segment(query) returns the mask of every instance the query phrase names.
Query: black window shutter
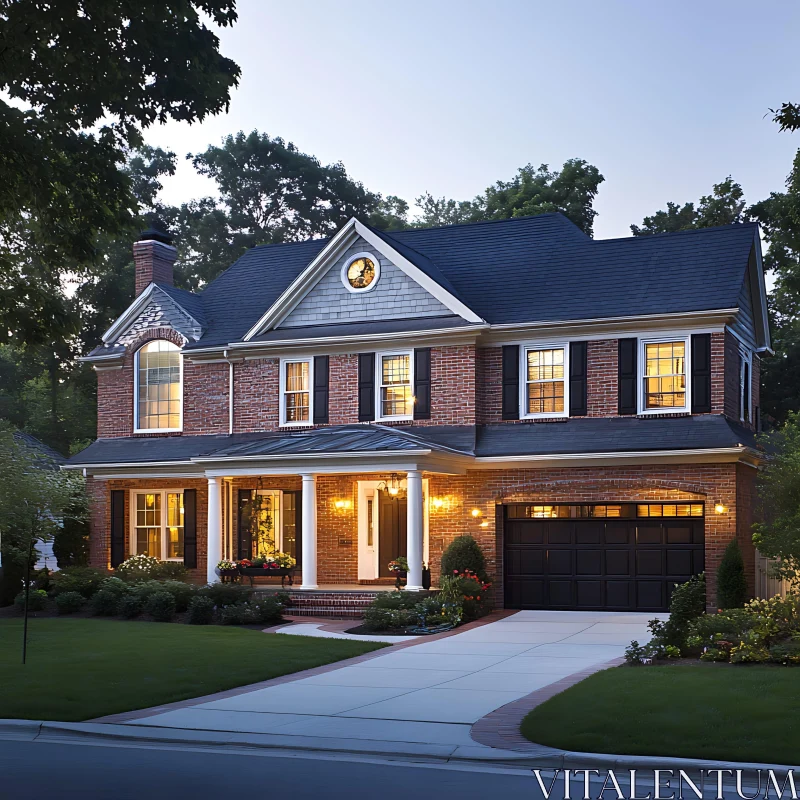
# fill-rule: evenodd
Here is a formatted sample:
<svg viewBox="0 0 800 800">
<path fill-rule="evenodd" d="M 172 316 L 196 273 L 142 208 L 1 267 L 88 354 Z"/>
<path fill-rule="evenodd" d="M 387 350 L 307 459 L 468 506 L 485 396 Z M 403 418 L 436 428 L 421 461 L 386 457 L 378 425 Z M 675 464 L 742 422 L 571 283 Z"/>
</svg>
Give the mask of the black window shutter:
<svg viewBox="0 0 800 800">
<path fill-rule="evenodd" d="M 416 348 L 414 352 L 414 389 L 415 401 L 413 418 L 422 420 L 431 418 L 431 348 Z"/>
<path fill-rule="evenodd" d="M 110 500 L 111 504 L 110 513 L 111 522 L 110 541 L 110 563 L 112 568 L 119 566 L 125 559 L 125 490 L 112 490 L 110 493 Z"/>
<path fill-rule="evenodd" d="M 618 414 L 623 415 L 637 414 L 637 358 L 638 340 L 634 338 L 618 339 Z"/>
<path fill-rule="evenodd" d="M 691 338 L 691 370 L 692 374 L 691 403 L 691 413 L 711 413 L 711 334 L 693 334 Z"/>
<path fill-rule="evenodd" d="M 252 544 L 252 514 L 253 490 L 247 489 L 238 489 L 237 521 L 238 559 L 251 558 Z"/>
<path fill-rule="evenodd" d="M 373 421 L 375 417 L 375 353 L 360 353 L 359 357 L 358 376 L 358 393 L 359 421 L 364 422 Z"/>
<path fill-rule="evenodd" d="M 569 416 L 586 416 L 588 412 L 587 403 L 587 342 L 571 342 L 570 346 L 569 361 Z"/>
<path fill-rule="evenodd" d="M 315 356 L 314 360 L 313 377 L 314 385 L 313 389 L 314 393 L 313 402 L 313 423 L 318 424 L 329 423 L 329 356 Z"/>
<path fill-rule="evenodd" d="M 197 569 L 197 493 L 196 489 L 184 489 L 183 495 L 184 515 L 184 567 L 191 569 Z"/>
<path fill-rule="evenodd" d="M 502 420 L 519 420 L 519 409 L 520 401 L 519 394 L 520 358 L 520 347 L 516 345 L 507 345 L 502 347 Z"/>
</svg>

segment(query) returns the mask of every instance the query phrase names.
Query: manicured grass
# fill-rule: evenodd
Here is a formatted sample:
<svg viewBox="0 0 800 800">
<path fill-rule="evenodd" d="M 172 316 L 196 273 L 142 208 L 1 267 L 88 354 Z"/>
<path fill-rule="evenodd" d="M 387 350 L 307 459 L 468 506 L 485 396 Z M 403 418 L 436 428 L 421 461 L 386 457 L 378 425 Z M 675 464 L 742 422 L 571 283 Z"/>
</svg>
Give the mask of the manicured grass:
<svg viewBox="0 0 800 800">
<path fill-rule="evenodd" d="M 268 635 L 258 631 L 224 627 L 89 619 L 32 619 L 29 625 L 28 664 L 21 666 L 22 623 L 18 620 L 0 620 L 0 718 L 78 721 L 205 695 L 360 655 L 383 646 L 375 643 L 293 636 Z"/>
<path fill-rule="evenodd" d="M 800 750 L 800 668 L 759 666 L 677 666 L 614 668 L 596 674 L 549 700 L 528 714 L 522 724 L 522 734 L 536 743 L 576 751 L 616 754 L 655 755 L 769 763 L 795 764 Z"/>
</svg>

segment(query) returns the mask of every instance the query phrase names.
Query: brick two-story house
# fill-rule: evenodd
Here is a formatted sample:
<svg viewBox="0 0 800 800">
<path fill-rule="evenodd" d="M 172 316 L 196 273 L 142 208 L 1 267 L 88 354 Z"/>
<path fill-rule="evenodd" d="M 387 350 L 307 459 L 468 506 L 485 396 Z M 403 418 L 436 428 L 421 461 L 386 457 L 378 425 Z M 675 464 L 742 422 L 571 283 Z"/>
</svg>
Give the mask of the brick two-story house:
<svg viewBox="0 0 800 800">
<path fill-rule="evenodd" d="M 258 545 L 241 517 L 256 496 L 275 547 L 298 557 L 301 588 L 366 586 L 390 581 L 388 561 L 407 555 L 409 589 L 420 588 L 423 562 L 430 564 L 435 586 L 442 550 L 459 534 L 472 534 L 484 549 L 500 603 L 512 608 L 664 610 L 674 583 L 706 569 L 713 605 L 716 567 L 730 538 L 738 537 L 751 575 L 755 558 L 750 535 L 756 469 L 760 355 L 770 348 L 758 229 L 749 224 L 638 238 L 593 241 L 559 213 L 533 217 L 385 234 L 353 218 L 333 238 L 252 248 L 200 294 L 174 288 L 171 269 L 177 253 L 164 233 L 151 229 L 135 244 L 136 298 L 88 357 L 98 375 L 98 440 L 70 462 L 87 473 L 92 505 L 91 562 L 112 567 L 135 552 L 184 561 L 197 580 L 214 582 L 219 559 L 256 556 Z"/>
</svg>

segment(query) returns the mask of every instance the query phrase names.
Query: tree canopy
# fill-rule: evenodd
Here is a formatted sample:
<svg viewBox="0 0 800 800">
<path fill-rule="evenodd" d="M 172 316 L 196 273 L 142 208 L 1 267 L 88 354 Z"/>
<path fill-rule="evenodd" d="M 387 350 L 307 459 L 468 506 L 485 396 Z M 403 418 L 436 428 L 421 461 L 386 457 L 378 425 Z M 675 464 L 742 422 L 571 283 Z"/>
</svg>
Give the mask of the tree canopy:
<svg viewBox="0 0 800 800">
<path fill-rule="evenodd" d="M 771 109 L 774 114 L 773 120 L 779 125 L 781 131 L 788 131 L 792 132 L 800 129 L 800 104 L 792 103 L 783 103 L 777 110 Z"/>
</svg>

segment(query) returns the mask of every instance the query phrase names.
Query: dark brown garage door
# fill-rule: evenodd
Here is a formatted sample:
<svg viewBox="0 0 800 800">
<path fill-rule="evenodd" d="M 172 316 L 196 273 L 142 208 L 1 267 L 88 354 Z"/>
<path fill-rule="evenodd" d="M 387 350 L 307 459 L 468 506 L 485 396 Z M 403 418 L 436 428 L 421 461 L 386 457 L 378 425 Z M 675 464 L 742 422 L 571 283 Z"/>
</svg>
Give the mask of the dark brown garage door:
<svg viewBox="0 0 800 800">
<path fill-rule="evenodd" d="M 559 504 L 506 506 L 504 529 L 504 571 L 505 607 L 518 609 L 666 611 L 674 584 L 682 582 L 704 570 L 704 524 L 702 504 L 676 503 L 573 505 Z"/>
</svg>

